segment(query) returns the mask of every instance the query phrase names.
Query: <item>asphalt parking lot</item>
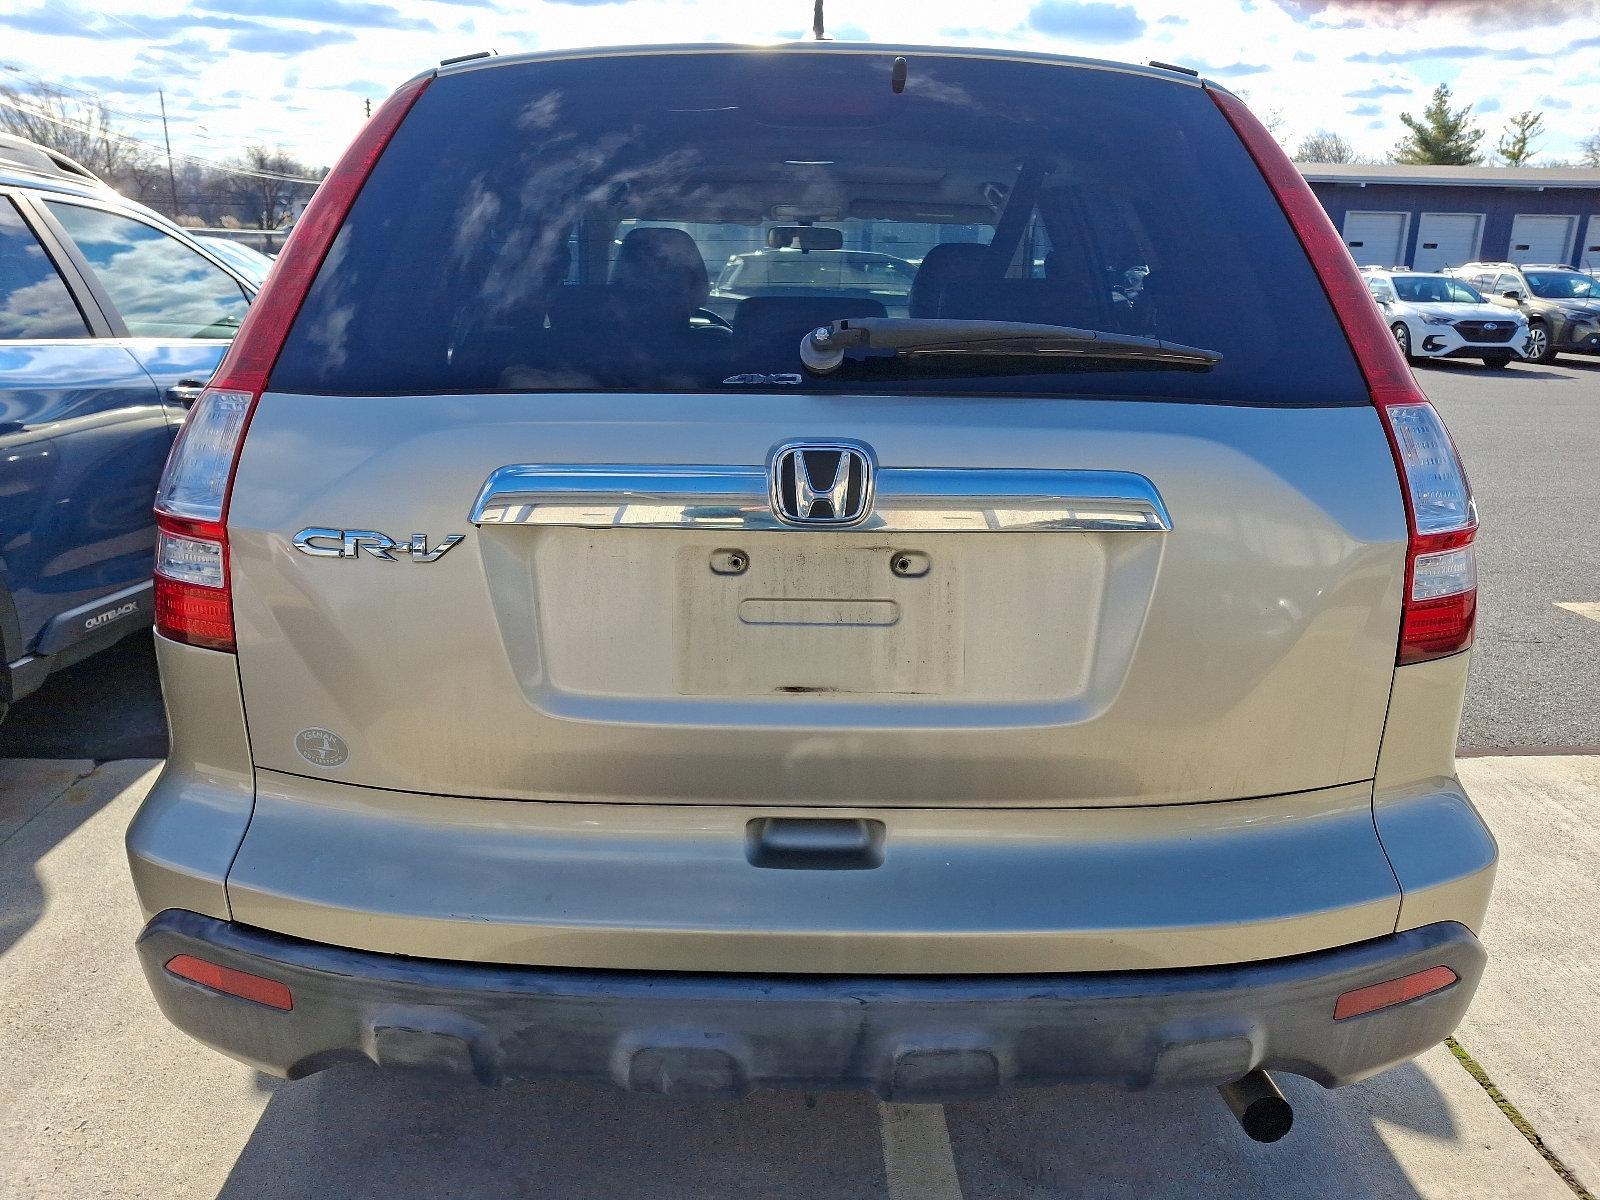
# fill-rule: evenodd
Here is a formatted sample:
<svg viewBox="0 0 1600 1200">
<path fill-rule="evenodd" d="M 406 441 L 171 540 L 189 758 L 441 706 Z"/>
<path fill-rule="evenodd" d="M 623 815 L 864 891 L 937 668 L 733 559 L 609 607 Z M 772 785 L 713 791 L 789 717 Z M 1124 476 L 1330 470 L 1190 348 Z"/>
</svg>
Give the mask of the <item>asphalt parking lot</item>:
<svg viewBox="0 0 1600 1200">
<path fill-rule="evenodd" d="M 139 925 L 120 838 L 165 749 L 148 640 L 134 639 L 54 680 L 0 727 L 0 1157 L 0 1197 L 221 1195 L 228 1197 L 462 1196 L 1027 1198 L 1097 1196 L 1567 1197 L 1600 1194 L 1600 1073 L 1587 1046 L 1600 1016 L 1600 753 L 1600 531 L 1591 517 L 1600 441 L 1600 362 L 1566 361 L 1489 373 L 1471 364 L 1422 367 L 1418 376 L 1449 422 L 1472 474 L 1483 518 L 1480 632 L 1462 735 L 1462 775 L 1501 840 L 1505 858 L 1489 929 L 1490 971 L 1457 1042 L 1375 1080 L 1330 1094 L 1294 1077 L 1284 1081 L 1298 1117 L 1290 1139 L 1266 1148 L 1247 1142 L 1213 1093 L 1062 1089 L 952 1106 L 892 1106 L 861 1096 L 759 1095 L 741 1103 L 663 1101 L 585 1085 L 513 1086 L 495 1090 L 343 1067 L 293 1084 L 268 1078 L 186 1040 L 156 1014 L 129 948 Z"/>
</svg>

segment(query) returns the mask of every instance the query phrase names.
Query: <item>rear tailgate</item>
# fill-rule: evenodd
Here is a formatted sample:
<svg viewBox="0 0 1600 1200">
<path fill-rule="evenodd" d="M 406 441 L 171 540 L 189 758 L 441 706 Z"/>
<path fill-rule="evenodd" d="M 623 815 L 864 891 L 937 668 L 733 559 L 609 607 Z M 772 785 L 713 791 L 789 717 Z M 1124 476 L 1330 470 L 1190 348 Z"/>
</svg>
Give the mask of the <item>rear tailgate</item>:
<svg viewBox="0 0 1600 1200">
<path fill-rule="evenodd" d="M 403 791 L 504 799 L 797 806 L 1108 806 L 1199 802 L 1328 788 L 1373 776 L 1401 618 L 1408 522 L 1384 428 L 1321 285 L 1255 164 L 1209 96 L 1190 79 L 971 55 L 919 55 L 902 91 L 884 53 L 801 49 L 558 59 L 447 72 L 427 87 L 372 172 L 307 296 L 249 425 L 227 520 L 239 662 L 256 763 L 278 771 Z M 887 247 L 922 264 L 908 303 L 913 317 L 1048 320 L 1214 348 L 1223 361 L 1207 372 L 1122 363 L 855 360 L 824 380 L 800 370 L 797 336 L 851 299 L 824 292 L 708 315 L 706 268 L 798 222 L 833 224 L 850 249 Z M 773 455 L 793 441 L 856 447 L 878 486 L 840 495 L 861 521 L 809 528 L 794 515 Z"/>
<path fill-rule="evenodd" d="M 1281 410 L 1099 401 L 992 401 L 967 411 L 873 398 L 786 397 L 780 412 L 758 397 L 540 396 L 536 414 L 521 397 L 321 398 L 267 394 L 258 407 L 235 485 L 231 536 L 241 672 L 255 758 L 264 767 L 387 788 L 484 797 L 817 805 L 1107 805 L 1211 800 L 1305 790 L 1372 776 L 1395 654 L 1406 537 L 1404 512 L 1380 421 L 1371 407 Z M 967 471 L 980 527 L 970 532 L 671 527 L 695 519 L 683 496 L 569 504 L 557 515 L 582 524 L 469 523 L 476 498 L 493 472 L 510 464 L 582 464 L 618 480 L 660 463 L 745 467 L 759 481 L 771 447 L 794 438 L 845 436 L 872 447 L 883 478 L 902 467 Z M 1029 471 L 1062 494 L 1081 471 L 1089 494 L 1062 495 L 1061 509 L 1088 507 L 1107 472 L 1127 472 L 1153 484 L 1172 529 L 1008 531 L 1003 502 L 981 500 L 993 480 Z M 463 541 L 436 560 L 298 554 L 292 536 L 317 527 Z M 331 730 L 348 748 L 347 760 L 323 767 L 296 740 L 310 728 Z M 914 577 L 894 573 L 898 556 L 920 556 Z"/>
</svg>

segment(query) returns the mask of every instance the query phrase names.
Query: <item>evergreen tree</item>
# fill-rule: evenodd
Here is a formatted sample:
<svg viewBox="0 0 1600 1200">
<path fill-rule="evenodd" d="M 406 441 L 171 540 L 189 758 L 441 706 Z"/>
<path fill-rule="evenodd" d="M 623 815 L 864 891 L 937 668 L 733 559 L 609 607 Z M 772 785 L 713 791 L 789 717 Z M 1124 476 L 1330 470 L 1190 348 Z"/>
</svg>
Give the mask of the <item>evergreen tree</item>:
<svg viewBox="0 0 1600 1200">
<path fill-rule="evenodd" d="M 1507 167 L 1522 167 L 1530 164 L 1535 148 L 1534 141 L 1544 133 L 1543 112 L 1525 111 L 1510 118 L 1497 146 L 1498 155 Z"/>
<path fill-rule="evenodd" d="M 1395 162 L 1406 164 L 1473 165 L 1483 161 L 1478 146 L 1484 132 L 1471 123 L 1471 105 L 1455 110 L 1450 108 L 1451 92 L 1447 85 L 1440 83 L 1419 120 L 1408 113 L 1401 113 L 1401 120 L 1411 132 L 1396 145 L 1393 156 Z"/>
</svg>

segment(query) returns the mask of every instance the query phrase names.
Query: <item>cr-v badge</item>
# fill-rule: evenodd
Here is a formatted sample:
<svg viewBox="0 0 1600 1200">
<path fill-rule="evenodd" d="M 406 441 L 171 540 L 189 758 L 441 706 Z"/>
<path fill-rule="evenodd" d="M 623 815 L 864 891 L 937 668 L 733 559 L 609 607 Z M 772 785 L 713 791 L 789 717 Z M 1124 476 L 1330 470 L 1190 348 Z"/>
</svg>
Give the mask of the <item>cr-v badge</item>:
<svg viewBox="0 0 1600 1200">
<path fill-rule="evenodd" d="M 407 541 L 399 542 L 380 532 L 368 530 L 345 530 L 323 527 L 308 527 L 295 534 L 292 540 L 295 547 L 305 554 L 316 557 L 357 558 L 363 550 L 373 557 L 392 562 L 397 554 L 409 555 L 413 562 L 435 562 L 464 539 L 464 534 L 449 535 L 430 550 L 427 535 L 414 532 Z"/>
</svg>

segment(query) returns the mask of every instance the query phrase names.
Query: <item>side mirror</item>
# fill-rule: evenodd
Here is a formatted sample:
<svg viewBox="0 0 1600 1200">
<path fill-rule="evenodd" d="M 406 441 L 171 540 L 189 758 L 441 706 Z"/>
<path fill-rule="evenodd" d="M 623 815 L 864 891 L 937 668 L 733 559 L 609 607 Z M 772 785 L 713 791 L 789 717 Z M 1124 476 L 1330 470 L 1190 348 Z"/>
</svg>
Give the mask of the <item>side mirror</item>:
<svg viewBox="0 0 1600 1200">
<path fill-rule="evenodd" d="M 1519 302 L 1522 298 L 1522 294 L 1519 290 L 1513 289 L 1502 292 L 1503 298 Z"/>
</svg>

